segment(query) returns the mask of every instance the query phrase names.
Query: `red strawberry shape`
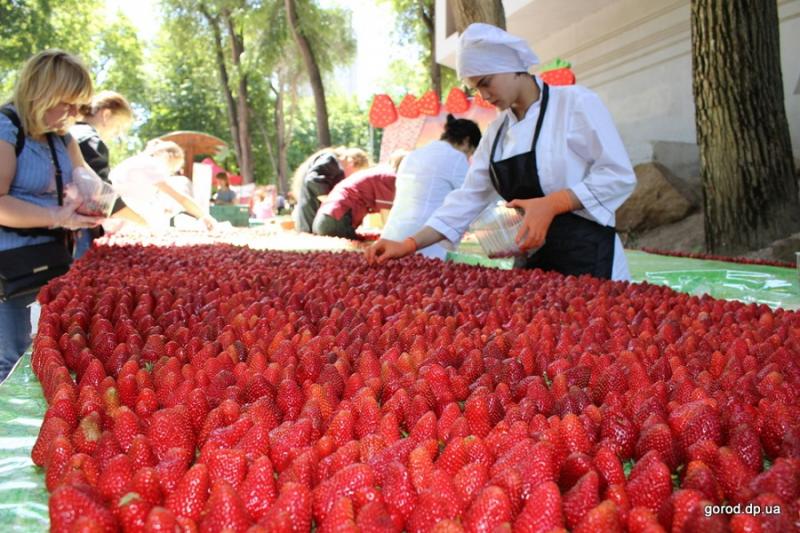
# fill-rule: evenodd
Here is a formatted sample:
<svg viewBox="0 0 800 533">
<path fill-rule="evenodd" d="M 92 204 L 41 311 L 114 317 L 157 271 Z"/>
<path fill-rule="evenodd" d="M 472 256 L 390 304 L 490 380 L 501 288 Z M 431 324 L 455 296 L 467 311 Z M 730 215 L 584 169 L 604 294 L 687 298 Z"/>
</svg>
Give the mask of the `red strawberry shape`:
<svg viewBox="0 0 800 533">
<path fill-rule="evenodd" d="M 385 94 L 380 94 L 375 96 L 371 105 L 369 113 L 369 121 L 372 126 L 378 128 L 384 128 L 397 120 L 397 111 L 391 98 Z"/>
</svg>

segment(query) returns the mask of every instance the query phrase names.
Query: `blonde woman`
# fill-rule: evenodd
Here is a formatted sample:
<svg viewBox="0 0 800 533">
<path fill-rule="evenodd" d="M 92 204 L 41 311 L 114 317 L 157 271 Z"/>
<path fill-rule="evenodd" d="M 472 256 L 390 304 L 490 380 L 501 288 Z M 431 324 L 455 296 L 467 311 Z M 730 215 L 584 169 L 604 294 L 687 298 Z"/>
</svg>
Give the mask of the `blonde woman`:
<svg viewBox="0 0 800 533">
<path fill-rule="evenodd" d="M 70 133 L 78 143 L 83 157 L 87 164 L 102 179 L 107 181 L 110 170 L 109 151 L 106 144 L 122 134 L 129 129 L 133 121 L 133 112 L 126 98 L 119 93 L 112 91 L 102 91 L 94 95 L 90 104 L 84 111 L 83 117 L 70 129 Z M 76 239 L 74 257 L 78 258 L 85 254 L 88 250 L 93 240 L 104 233 L 101 227 L 80 231 Z M 112 211 L 122 217 L 131 218 L 130 210 L 124 210 L 125 206 L 123 200 L 118 200 Z"/>
<path fill-rule="evenodd" d="M 90 73 L 77 57 L 59 50 L 46 50 L 30 58 L 21 70 L 10 102 L 3 106 L 0 116 L 0 251 L 4 256 L 4 262 L 14 262 L 16 253 L 23 262 L 24 249 L 36 245 L 64 242 L 65 231 L 96 226 L 101 219 L 76 214 L 77 205 L 64 201 L 63 190 L 71 181 L 73 168 L 85 166 L 77 142 L 66 132 L 79 116 L 81 107 L 90 102 L 93 92 Z M 0 379 L 4 378 L 30 342 L 30 305 L 36 297 L 34 291 L 12 297 L 0 302 Z"/>
<path fill-rule="evenodd" d="M 168 227 L 175 216 L 184 212 L 201 221 L 209 231 L 216 226 L 216 220 L 204 213 L 185 189 L 174 177 L 184 164 L 184 152 L 175 142 L 156 139 L 149 142 L 142 153 L 127 159 L 111 170 L 109 178 L 115 189 L 127 206 L 146 221 L 148 225 L 159 228 Z M 189 181 L 183 177 L 182 182 Z"/>
</svg>

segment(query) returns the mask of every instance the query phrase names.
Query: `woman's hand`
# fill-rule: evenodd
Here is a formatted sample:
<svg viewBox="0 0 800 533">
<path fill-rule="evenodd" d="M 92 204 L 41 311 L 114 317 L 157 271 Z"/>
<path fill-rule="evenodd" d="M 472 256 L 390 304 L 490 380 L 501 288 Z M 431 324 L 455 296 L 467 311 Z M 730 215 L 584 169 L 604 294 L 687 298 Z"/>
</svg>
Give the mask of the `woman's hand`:
<svg viewBox="0 0 800 533">
<path fill-rule="evenodd" d="M 60 207 L 50 209 L 49 214 L 51 219 L 49 227 L 54 228 L 65 228 L 70 230 L 74 230 L 93 227 L 99 225 L 104 219 L 104 217 L 95 217 L 82 215 L 76 212 L 78 205 L 74 203 L 69 203 Z"/>
<path fill-rule="evenodd" d="M 417 248 L 413 238 L 408 238 L 401 242 L 385 239 L 380 239 L 367 249 L 365 251 L 365 257 L 369 265 L 382 264 L 390 259 L 403 257 L 414 253 Z"/>
<path fill-rule="evenodd" d="M 205 226 L 208 231 L 212 231 L 216 229 L 218 222 L 216 219 L 209 215 L 205 215 L 200 219 Z"/>
<path fill-rule="evenodd" d="M 557 215 L 571 211 L 580 207 L 580 203 L 570 191 L 565 189 L 540 198 L 522 199 L 515 199 L 508 203 L 508 207 L 522 208 L 525 212 L 522 225 L 515 238 L 517 244 L 523 252 L 541 247 L 545 241 L 546 235 L 552 221 Z"/>
</svg>

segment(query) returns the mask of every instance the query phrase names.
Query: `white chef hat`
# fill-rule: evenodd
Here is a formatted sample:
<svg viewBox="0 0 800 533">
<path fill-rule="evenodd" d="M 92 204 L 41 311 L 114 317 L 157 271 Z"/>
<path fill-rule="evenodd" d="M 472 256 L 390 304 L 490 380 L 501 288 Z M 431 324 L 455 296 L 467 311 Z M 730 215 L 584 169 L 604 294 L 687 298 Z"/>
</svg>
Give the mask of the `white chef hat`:
<svg viewBox="0 0 800 533">
<path fill-rule="evenodd" d="M 460 37 L 457 59 L 457 75 L 462 79 L 469 77 L 510 72 L 527 72 L 530 67 L 539 63 L 539 59 L 528 45 L 524 39 L 510 34 L 495 26 L 483 23 L 473 23 L 466 28 Z"/>
</svg>

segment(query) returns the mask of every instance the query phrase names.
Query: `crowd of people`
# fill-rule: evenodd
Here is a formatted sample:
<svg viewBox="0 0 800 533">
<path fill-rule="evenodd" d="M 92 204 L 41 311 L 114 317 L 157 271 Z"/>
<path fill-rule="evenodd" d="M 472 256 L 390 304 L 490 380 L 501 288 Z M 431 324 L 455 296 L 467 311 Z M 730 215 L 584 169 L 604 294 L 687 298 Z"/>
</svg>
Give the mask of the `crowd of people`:
<svg viewBox="0 0 800 533">
<path fill-rule="evenodd" d="M 525 41 L 492 25 L 472 24 L 461 34 L 457 59 L 458 74 L 465 84 L 497 108 L 498 116 L 483 132 L 474 121 L 448 115 L 440 139 L 406 152 L 393 153 L 384 163 L 372 165 L 365 150 L 353 147 L 329 147 L 312 154 L 295 170 L 292 191 L 278 191 L 274 185 L 256 187 L 249 202 L 250 217 L 265 220 L 290 211 L 295 231 L 353 239 L 368 214 L 380 213 L 385 222 L 379 239 L 365 253 L 367 263 L 378 264 L 416 252 L 442 260 L 484 208 L 501 198 L 523 212 L 523 221 L 516 239 L 520 251 L 515 266 L 616 279 L 629 279 L 623 248 L 614 228 L 615 212 L 635 188 L 635 175 L 611 116 L 595 93 L 579 85 L 552 87 L 528 72 L 539 60 Z M 191 182 L 179 174 L 185 155 L 176 143 L 160 140 L 149 141 L 143 152 L 110 167 L 108 143 L 131 127 L 134 112 L 123 96 L 107 90 L 95 94 L 90 73 L 77 57 L 57 49 L 39 53 L 23 65 L 11 100 L 0 109 L 0 337 L 0 380 L 30 343 L 30 307 L 38 287 L 47 280 L 38 264 L 26 264 L 45 247 L 49 257 L 61 257 L 65 249 L 79 258 L 103 230 L 100 224 L 107 216 L 159 227 L 173 225 L 183 216 L 210 230 L 218 224 L 193 199 Z M 75 172 L 86 172 L 110 184 L 119 197 L 108 213 L 86 213 L 81 198 L 69 193 Z M 216 191 L 210 201 L 219 206 L 247 203 L 232 187 L 226 171 L 215 175 Z M 26 269 L 4 267 L 12 263 L 40 271 L 29 283 L 7 281 Z"/>
</svg>

